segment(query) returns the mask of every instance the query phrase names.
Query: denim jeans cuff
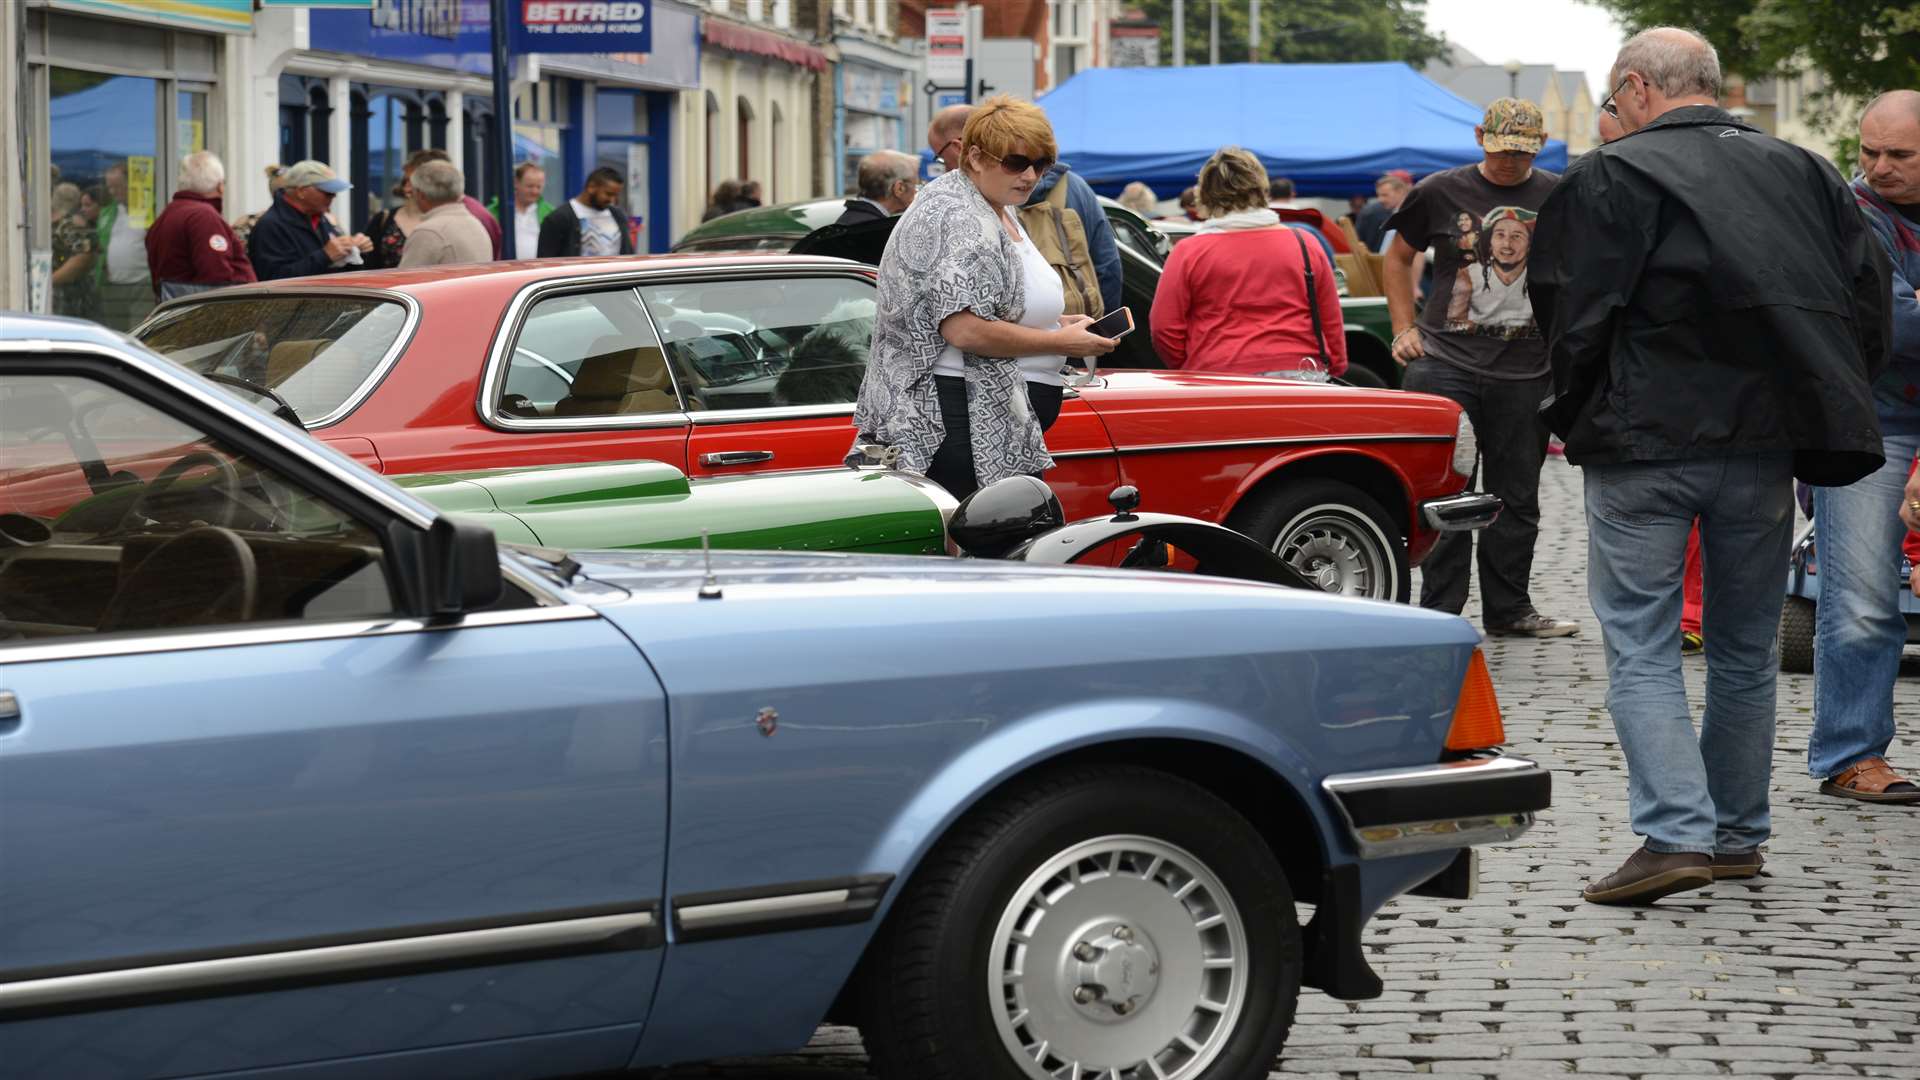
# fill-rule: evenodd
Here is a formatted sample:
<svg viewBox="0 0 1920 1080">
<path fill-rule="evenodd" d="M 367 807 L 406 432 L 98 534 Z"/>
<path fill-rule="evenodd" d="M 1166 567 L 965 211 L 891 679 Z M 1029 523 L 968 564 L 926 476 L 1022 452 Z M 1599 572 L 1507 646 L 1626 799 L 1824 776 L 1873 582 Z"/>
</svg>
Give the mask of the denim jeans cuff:
<svg viewBox="0 0 1920 1080">
<path fill-rule="evenodd" d="M 1670 844 L 1649 839 L 1645 844 L 1647 849 L 1657 854 L 1671 854 L 1688 853 L 1710 855 L 1715 854 L 1712 844 L 1703 845 Z"/>
</svg>

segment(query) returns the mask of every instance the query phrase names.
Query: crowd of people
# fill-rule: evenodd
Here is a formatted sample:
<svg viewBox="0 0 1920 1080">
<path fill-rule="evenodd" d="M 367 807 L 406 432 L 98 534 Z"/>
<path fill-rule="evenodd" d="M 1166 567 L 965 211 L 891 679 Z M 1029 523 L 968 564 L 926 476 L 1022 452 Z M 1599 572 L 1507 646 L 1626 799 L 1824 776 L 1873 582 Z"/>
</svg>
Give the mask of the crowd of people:
<svg viewBox="0 0 1920 1080">
<path fill-rule="evenodd" d="M 1812 487 L 1822 580 L 1815 641 L 1815 712 L 1807 769 L 1826 794 L 1869 802 L 1920 803 L 1920 789 L 1886 762 L 1905 621 L 1885 580 L 1920 512 L 1920 90 L 1879 95 L 1859 117 L 1859 172 L 1850 183 L 1819 157 L 1766 135 L 1718 105 L 1721 72 L 1713 45 L 1690 31 L 1664 27 L 1639 33 L 1620 50 L 1600 112 L 1601 146 L 1558 175 L 1534 166 L 1547 136 L 1539 107 L 1510 97 L 1492 102 L 1475 131 L 1480 160 L 1420 178 L 1389 171 L 1351 209 L 1351 237 L 1244 149 L 1220 148 L 1177 202 L 1199 229 L 1168 256 L 1151 309 L 1152 344 L 1170 369 L 1254 373 L 1347 370 L 1335 255 L 1378 251 L 1402 386 L 1458 401 L 1478 435 L 1480 487 L 1502 498 L 1504 513 L 1478 536 L 1448 532 L 1423 563 L 1422 605 L 1462 613 L 1475 564 L 1487 633 L 1559 639 L 1581 627 L 1535 608 L 1529 582 L 1540 525 L 1539 481 L 1552 436 L 1584 472 L 1591 604 L 1606 646 L 1609 706 L 1631 774 L 1631 822 L 1644 848 L 1584 891 L 1592 903 L 1636 903 L 1759 872 L 1768 835 L 1779 616 L 1797 480 Z M 1070 364 L 1096 365 L 1127 328 L 1093 330 L 1123 299 L 1118 240 L 1091 187 L 1064 162 L 1042 108 L 1004 96 L 937 112 L 926 133 L 936 176 L 923 184 L 916 157 L 886 150 L 861 159 L 840 226 L 896 219 L 879 265 L 877 312 L 848 461 L 875 453 L 962 496 L 1008 476 L 1044 476 Z M 537 164 L 515 170 L 511 207 L 478 204 L 443 151 L 412 155 L 392 193 L 404 201 L 348 234 L 329 211 L 348 183 L 314 160 L 274 170 L 272 208 L 231 226 L 222 215 L 225 169 L 211 152 L 187 156 L 173 200 L 145 231 L 130 221 L 125 168 L 108 169 L 100 189 L 56 184 L 52 287 L 57 311 L 128 322 L 156 300 L 236 283 L 373 266 L 432 266 L 498 259 L 506 227 L 521 255 L 614 255 L 634 250 L 618 171 L 596 169 L 574 197 L 551 204 Z M 1681 673 L 1684 652 L 1706 653 L 1706 699 L 1697 734 Z M 728 180 L 714 192 L 709 217 L 760 205 L 758 183 Z M 1145 215 L 1160 207 L 1152 189 L 1133 183 L 1120 201 Z"/>
<path fill-rule="evenodd" d="M 179 164 L 177 190 L 149 225 L 141 226 L 129 208 L 127 166 L 111 164 L 96 187 L 61 180 L 52 187 L 51 311 L 129 330 L 160 301 L 229 285 L 359 269 L 426 267 L 501 259 L 505 229 L 512 229 L 518 258 L 632 254 L 635 250 L 632 225 L 621 205 L 626 178 L 612 167 L 592 171 L 579 195 L 555 205 L 545 197 L 546 173 L 537 163 L 516 166 L 511 207 L 504 213 L 497 198 L 485 205 L 466 193 L 466 178 L 443 150 L 427 149 L 409 155 L 390 194 L 397 202 L 374 211 L 363 232 L 349 232 L 340 226 L 333 202 L 353 186 L 319 161 L 266 167 L 272 203 L 265 211 L 225 219 L 226 172 L 222 160 L 209 150 L 188 154 Z"/>
<path fill-rule="evenodd" d="M 1860 174 L 1849 184 L 1822 158 L 1766 135 L 1720 107 L 1716 50 L 1694 32 L 1664 27 L 1638 34 L 1621 49 L 1602 110 L 1602 145 L 1559 176 L 1533 165 L 1547 137 L 1539 107 L 1513 98 L 1492 102 L 1476 130 L 1480 161 L 1420 178 L 1392 171 L 1351 208 L 1360 247 L 1380 251 L 1402 385 L 1459 401 L 1478 434 L 1482 487 L 1504 499 L 1504 514 L 1477 539 L 1483 625 L 1488 633 L 1556 639 L 1580 628 L 1533 606 L 1529 577 L 1540 526 L 1539 483 L 1551 436 L 1585 473 L 1590 599 L 1607 651 L 1610 708 L 1629 767 L 1632 824 L 1645 846 L 1583 891 L 1591 903 L 1638 903 L 1762 871 L 1775 714 L 1777 638 L 1796 479 L 1812 486 L 1823 578 L 1816 636 L 1816 712 L 1807 768 L 1825 794 L 1872 802 L 1920 803 L 1920 790 L 1884 760 L 1894 734 L 1891 692 L 1907 630 L 1886 579 L 1908 527 L 1920 529 L 1920 194 L 1920 91 L 1897 90 L 1874 99 L 1860 119 Z M 1075 297 L 1073 263 L 1101 268 L 1099 207 L 1084 205 L 1039 107 L 1001 97 L 937 117 L 927 140 L 945 171 L 916 193 L 903 161 L 875 160 L 846 219 L 902 215 L 880 265 L 880 308 L 849 461 L 885 451 L 961 495 L 1011 475 L 1044 475 L 1057 396 L 1044 391 L 1071 359 L 1096 360 L 1117 343 L 1088 329 L 1102 309 Z M 1338 373 L 1345 365 L 1332 261 L 1336 233 L 1243 149 L 1216 152 L 1178 203 L 1201 228 L 1168 257 L 1151 316 L 1155 349 L 1170 368 L 1282 371 L 1311 356 Z M 1472 533 L 1451 533 L 1423 563 L 1422 604 L 1462 612 L 1475 559 Z M 1031 210 L 1050 185 L 1084 230 L 1051 258 Z M 1697 734 L 1681 674 L 1683 652 L 1705 651 L 1708 689 Z M 1134 183 L 1121 200 L 1143 215 L 1159 209 L 1152 190 Z"/>
</svg>

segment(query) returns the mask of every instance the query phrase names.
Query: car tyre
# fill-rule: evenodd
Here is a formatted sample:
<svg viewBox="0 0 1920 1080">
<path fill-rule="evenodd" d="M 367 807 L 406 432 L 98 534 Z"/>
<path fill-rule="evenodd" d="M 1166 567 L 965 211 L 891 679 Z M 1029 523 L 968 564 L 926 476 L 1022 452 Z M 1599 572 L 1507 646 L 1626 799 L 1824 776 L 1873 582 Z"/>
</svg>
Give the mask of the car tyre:
<svg viewBox="0 0 1920 1080">
<path fill-rule="evenodd" d="M 1785 600 L 1781 616 L 1779 635 L 1780 669 L 1785 672 L 1806 674 L 1813 672 L 1815 623 L 1817 608 L 1815 602 L 1806 598 L 1789 596 Z"/>
<path fill-rule="evenodd" d="M 1372 497 L 1351 484 L 1331 479 L 1316 479 L 1296 484 L 1281 483 L 1266 496 L 1249 501 L 1230 515 L 1227 525 L 1271 549 L 1308 580 L 1328 592 L 1403 602 L 1411 595 L 1410 565 L 1404 540 L 1392 516 Z"/>
<path fill-rule="evenodd" d="M 1145 768 L 1085 766 L 1041 774 L 981 804 L 953 827 L 910 880 L 861 964 L 858 986 L 860 1022 L 873 1071 L 882 1078 L 925 1080 L 1045 1080 L 1050 1076 L 1123 1074 L 1152 1055 L 1169 1080 L 1240 1080 L 1267 1076 L 1289 1032 L 1303 976 L 1301 933 L 1288 881 L 1264 839 L 1248 820 L 1203 787 Z"/>
</svg>

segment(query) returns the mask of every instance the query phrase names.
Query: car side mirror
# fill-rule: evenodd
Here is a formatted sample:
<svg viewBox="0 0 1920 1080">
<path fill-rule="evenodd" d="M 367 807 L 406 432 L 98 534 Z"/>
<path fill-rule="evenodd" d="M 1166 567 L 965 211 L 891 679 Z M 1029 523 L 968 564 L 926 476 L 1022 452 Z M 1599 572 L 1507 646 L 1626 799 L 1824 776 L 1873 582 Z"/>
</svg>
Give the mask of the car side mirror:
<svg viewBox="0 0 1920 1080">
<path fill-rule="evenodd" d="M 490 528 L 442 516 L 434 520 L 427 537 L 424 583 L 426 614 L 431 617 L 450 617 L 487 608 L 499 601 L 505 591 L 496 537 Z"/>
</svg>

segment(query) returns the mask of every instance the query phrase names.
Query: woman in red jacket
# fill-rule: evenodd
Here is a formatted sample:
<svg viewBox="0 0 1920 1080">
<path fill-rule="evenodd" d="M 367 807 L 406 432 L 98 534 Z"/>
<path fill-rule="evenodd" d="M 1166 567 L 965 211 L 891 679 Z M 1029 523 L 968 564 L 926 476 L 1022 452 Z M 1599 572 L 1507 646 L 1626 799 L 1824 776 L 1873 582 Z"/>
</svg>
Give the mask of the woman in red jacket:
<svg viewBox="0 0 1920 1080">
<path fill-rule="evenodd" d="M 1253 373 L 1300 370 L 1310 357 L 1318 368 L 1338 377 L 1346 371 L 1347 361 L 1343 322 L 1333 268 L 1321 246 L 1284 225 L 1268 204 L 1268 174 L 1255 156 L 1236 146 L 1218 151 L 1199 172 L 1198 200 L 1207 217 L 1199 232 L 1173 249 L 1158 287 L 1151 314 L 1153 344 L 1168 368 L 1198 371 Z"/>
</svg>

